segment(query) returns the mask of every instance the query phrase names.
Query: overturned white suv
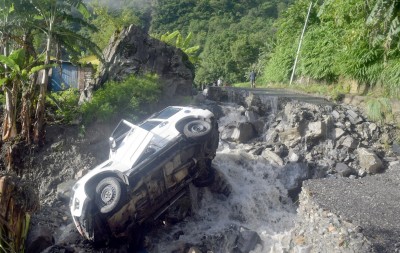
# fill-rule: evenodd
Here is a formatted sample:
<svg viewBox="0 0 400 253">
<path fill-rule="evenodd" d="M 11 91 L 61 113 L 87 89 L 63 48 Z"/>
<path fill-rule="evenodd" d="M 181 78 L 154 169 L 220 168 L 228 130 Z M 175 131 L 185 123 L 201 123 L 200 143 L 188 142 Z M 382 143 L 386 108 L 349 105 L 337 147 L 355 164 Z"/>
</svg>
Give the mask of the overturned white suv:
<svg viewBox="0 0 400 253">
<path fill-rule="evenodd" d="M 121 121 L 113 132 L 110 138 L 110 158 L 79 179 L 74 186 L 70 206 L 71 213 L 75 224 L 80 234 L 91 241 L 98 242 L 105 240 L 111 237 L 118 238 L 128 237 L 147 220 L 157 218 L 185 193 L 190 182 L 199 187 L 212 183 L 214 175 L 211 166 L 211 162 L 214 157 L 218 146 L 219 136 L 217 123 L 212 112 L 208 110 L 199 108 L 171 106 L 153 115 L 139 125 L 135 125 L 125 120 Z"/>
</svg>

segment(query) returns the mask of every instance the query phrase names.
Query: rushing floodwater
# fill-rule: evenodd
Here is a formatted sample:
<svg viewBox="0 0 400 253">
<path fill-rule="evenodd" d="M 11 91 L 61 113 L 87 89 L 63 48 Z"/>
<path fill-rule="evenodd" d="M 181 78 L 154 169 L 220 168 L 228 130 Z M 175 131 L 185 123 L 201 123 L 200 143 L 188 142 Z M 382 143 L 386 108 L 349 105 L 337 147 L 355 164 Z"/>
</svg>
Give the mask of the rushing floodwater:
<svg viewBox="0 0 400 253">
<path fill-rule="evenodd" d="M 177 245 L 186 243 L 200 245 L 215 246 L 210 248 L 219 249 L 213 252 L 229 252 L 232 243 L 227 235 L 230 228 L 241 226 L 257 232 L 262 240 L 262 245 L 258 245 L 254 252 L 283 252 L 288 246 L 288 240 L 290 232 L 294 225 L 295 213 L 296 208 L 287 196 L 287 192 L 277 178 L 279 168 L 272 166 L 260 157 L 249 154 L 246 150 L 249 146 L 224 142 L 220 141 L 217 155 L 213 162 L 214 166 L 222 172 L 232 187 L 232 192 L 228 198 L 211 192 L 206 188 L 202 192 L 201 202 L 194 215 L 175 225 L 162 235 L 159 242 L 153 252 L 170 252 L 174 249 L 177 249 Z M 220 118 L 220 127 L 230 122 L 243 120 L 234 107 L 224 107 L 226 117 Z M 179 240 L 172 240 L 171 235 L 180 233 Z"/>
</svg>

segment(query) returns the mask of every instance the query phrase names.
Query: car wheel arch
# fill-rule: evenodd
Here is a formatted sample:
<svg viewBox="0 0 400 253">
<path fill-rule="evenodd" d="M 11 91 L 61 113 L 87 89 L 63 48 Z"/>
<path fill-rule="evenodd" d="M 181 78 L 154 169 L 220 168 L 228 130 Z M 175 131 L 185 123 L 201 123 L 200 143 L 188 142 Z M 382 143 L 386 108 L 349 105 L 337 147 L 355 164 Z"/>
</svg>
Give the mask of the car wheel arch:
<svg viewBox="0 0 400 253">
<path fill-rule="evenodd" d="M 118 179 L 126 186 L 130 185 L 129 184 L 129 181 L 127 177 L 122 173 L 117 171 L 113 172 L 108 172 L 99 174 L 92 178 L 86 183 L 85 190 L 86 194 L 90 197 L 89 198 L 93 200 L 96 187 L 99 182 L 105 178 L 110 177 L 114 177 Z"/>
</svg>

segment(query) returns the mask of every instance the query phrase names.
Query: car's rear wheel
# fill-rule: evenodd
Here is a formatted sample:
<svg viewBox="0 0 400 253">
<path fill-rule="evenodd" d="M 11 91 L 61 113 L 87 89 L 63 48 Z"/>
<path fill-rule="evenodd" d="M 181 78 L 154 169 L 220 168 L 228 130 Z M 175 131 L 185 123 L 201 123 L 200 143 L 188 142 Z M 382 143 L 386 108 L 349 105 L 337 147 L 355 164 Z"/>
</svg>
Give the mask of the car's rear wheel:
<svg viewBox="0 0 400 253">
<path fill-rule="evenodd" d="M 124 195 L 123 188 L 121 182 L 117 178 L 113 177 L 108 177 L 103 179 L 97 184 L 96 188 L 95 199 L 95 203 L 101 213 L 106 214 L 113 212 L 120 203 Z"/>
<path fill-rule="evenodd" d="M 211 125 L 209 122 L 201 120 L 195 120 L 188 122 L 184 127 L 183 132 L 186 137 L 193 140 L 200 141 L 204 140 L 210 135 L 211 131 Z"/>
<path fill-rule="evenodd" d="M 215 172 L 214 168 L 211 167 L 206 170 L 200 175 L 195 179 L 193 180 L 193 184 L 197 187 L 205 187 L 210 185 L 214 182 L 215 178 Z"/>
</svg>

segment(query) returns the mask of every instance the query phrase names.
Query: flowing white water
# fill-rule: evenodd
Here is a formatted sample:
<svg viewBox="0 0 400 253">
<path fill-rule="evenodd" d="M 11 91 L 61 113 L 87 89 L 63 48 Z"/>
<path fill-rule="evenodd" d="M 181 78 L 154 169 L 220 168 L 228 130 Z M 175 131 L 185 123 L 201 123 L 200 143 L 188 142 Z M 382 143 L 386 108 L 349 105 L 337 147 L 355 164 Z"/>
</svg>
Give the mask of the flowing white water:
<svg viewBox="0 0 400 253">
<path fill-rule="evenodd" d="M 201 201 L 194 215 L 175 225 L 161 237 L 154 252 L 169 252 L 177 248 L 177 244 L 185 244 L 204 245 L 218 243 L 219 250 L 213 252 L 227 252 L 231 242 L 224 235 L 231 226 L 237 227 L 241 226 L 257 232 L 263 242 L 253 252 L 285 252 L 289 244 L 290 231 L 293 227 L 296 214 L 296 208 L 287 196 L 287 191 L 276 177 L 280 168 L 271 166 L 265 159 L 246 153 L 249 145 L 220 142 L 219 149 L 213 163 L 216 168 L 223 173 L 226 179 L 232 187 L 232 192 L 227 198 L 218 194 L 212 193 L 206 188 L 200 190 Z M 231 108 L 223 108 L 232 112 L 226 113 L 226 117 L 221 118 L 220 125 L 225 125 L 233 121 L 242 120 L 240 114 Z M 180 233 L 179 240 L 173 240 L 171 235 Z"/>
</svg>

